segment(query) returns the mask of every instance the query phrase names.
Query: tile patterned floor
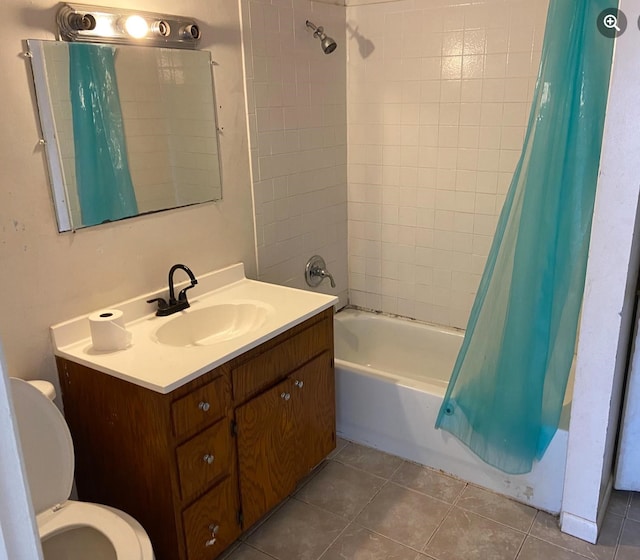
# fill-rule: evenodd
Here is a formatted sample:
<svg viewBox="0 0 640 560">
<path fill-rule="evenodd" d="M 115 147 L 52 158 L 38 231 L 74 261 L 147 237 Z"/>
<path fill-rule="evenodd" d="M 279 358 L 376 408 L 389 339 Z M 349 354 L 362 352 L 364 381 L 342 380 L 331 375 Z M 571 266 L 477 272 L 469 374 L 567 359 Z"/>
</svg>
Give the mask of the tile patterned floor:
<svg viewBox="0 0 640 560">
<path fill-rule="evenodd" d="M 640 493 L 613 492 L 598 545 L 590 544 L 560 532 L 555 517 L 472 485 L 379 451 L 340 440 L 337 450 L 301 486 L 296 493 L 240 539 L 224 560 L 585 560 L 640 560 Z"/>
</svg>

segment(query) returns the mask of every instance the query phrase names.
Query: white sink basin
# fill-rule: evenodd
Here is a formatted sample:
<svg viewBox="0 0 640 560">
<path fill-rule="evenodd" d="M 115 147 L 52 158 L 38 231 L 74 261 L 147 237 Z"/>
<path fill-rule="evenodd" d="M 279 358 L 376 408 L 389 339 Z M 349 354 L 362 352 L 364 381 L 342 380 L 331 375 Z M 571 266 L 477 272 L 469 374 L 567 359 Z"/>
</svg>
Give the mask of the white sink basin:
<svg viewBox="0 0 640 560">
<path fill-rule="evenodd" d="M 240 303 L 219 304 L 197 309 L 191 308 L 182 312 L 158 329 L 153 336 L 156 341 L 165 345 L 182 347 L 197 346 L 206 346 L 234 339 L 257 329 L 264 325 L 273 309 L 269 306 L 259 302 L 244 302 Z"/>
</svg>

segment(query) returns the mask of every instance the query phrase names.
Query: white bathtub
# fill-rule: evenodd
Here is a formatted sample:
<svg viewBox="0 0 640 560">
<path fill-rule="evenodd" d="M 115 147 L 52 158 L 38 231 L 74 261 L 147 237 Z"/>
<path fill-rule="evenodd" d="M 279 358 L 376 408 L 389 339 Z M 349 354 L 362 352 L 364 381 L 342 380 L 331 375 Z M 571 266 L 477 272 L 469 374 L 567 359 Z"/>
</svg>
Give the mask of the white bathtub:
<svg viewBox="0 0 640 560">
<path fill-rule="evenodd" d="M 337 413 L 337 431 L 340 436 L 443 471 L 551 513 L 560 512 L 568 435 L 568 402 L 563 415 L 561 425 L 541 461 L 534 464 L 533 471 L 524 475 L 509 475 L 485 463 L 449 433 L 433 428 L 462 339 L 462 333 L 409 320 L 395 318 L 378 314 L 346 309 L 335 315 L 335 334 Z"/>
</svg>

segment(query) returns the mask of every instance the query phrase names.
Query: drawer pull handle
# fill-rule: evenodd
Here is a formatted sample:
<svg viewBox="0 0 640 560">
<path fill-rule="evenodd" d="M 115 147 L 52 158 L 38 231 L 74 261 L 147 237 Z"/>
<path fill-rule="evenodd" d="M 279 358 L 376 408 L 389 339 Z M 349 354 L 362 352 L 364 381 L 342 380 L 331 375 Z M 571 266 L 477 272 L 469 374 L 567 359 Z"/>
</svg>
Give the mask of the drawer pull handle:
<svg viewBox="0 0 640 560">
<path fill-rule="evenodd" d="M 206 412 L 210 409 L 210 405 L 208 402 L 202 401 L 198 404 L 198 408 L 204 412 Z"/>
<path fill-rule="evenodd" d="M 205 546 L 208 547 L 212 546 L 216 543 L 217 535 L 219 531 L 219 525 L 215 524 L 210 524 L 209 529 L 211 532 L 212 538 L 208 540 L 205 542 Z"/>
<path fill-rule="evenodd" d="M 282 394 L 281 392 L 281 398 L 285 400 L 286 401 L 290 400 L 291 397 L 290 393 L 283 392 Z"/>
<path fill-rule="evenodd" d="M 209 465 L 213 463 L 215 459 L 214 455 L 210 454 L 205 454 L 203 458 L 203 461 Z"/>
<path fill-rule="evenodd" d="M 295 386 L 299 388 L 302 388 L 304 386 L 304 382 L 300 380 L 296 380 L 294 383 Z"/>
</svg>

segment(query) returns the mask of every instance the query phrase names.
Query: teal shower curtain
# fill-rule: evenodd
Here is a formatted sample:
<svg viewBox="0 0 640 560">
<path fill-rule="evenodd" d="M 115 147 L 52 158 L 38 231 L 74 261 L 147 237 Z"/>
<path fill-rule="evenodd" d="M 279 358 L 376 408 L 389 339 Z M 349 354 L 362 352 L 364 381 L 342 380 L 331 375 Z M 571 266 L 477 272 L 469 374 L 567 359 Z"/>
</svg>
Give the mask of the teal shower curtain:
<svg viewBox="0 0 640 560">
<path fill-rule="evenodd" d="M 83 227 L 137 215 L 138 209 L 129 169 L 122 114 L 115 71 L 115 47 L 69 43 L 70 86 L 75 156 L 76 181 Z"/>
<path fill-rule="evenodd" d="M 603 0 L 550 0 L 540 68 L 523 149 L 509 189 L 463 341 L 436 424 L 457 437 L 486 462 L 510 474 L 530 472 L 534 460 L 542 457 L 557 429 L 573 357 L 582 298 L 614 40 L 601 35 L 597 27 L 598 14 L 613 4 Z"/>
</svg>

